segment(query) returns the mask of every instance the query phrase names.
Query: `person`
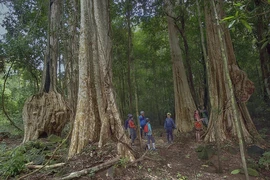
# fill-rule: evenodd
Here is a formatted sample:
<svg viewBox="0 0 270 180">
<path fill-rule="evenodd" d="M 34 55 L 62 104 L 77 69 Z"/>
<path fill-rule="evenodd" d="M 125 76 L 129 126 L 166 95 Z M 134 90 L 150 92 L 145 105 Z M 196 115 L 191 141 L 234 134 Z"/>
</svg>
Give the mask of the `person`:
<svg viewBox="0 0 270 180">
<path fill-rule="evenodd" d="M 129 123 L 130 118 L 134 117 L 133 116 L 132 114 L 128 114 L 128 117 L 125 122 L 124 127 L 128 134 L 129 138 L 131 138 L 130 132 Z"/>
<path fill-rule="evenodd" d="M 171 117 L 171 113 L 168 112 L 167 114 L 167 118 L 165 120 L 164 127 L 166 131 L 167 135 L 167 142 L 169 143 L 173 143 L 173 134 L 172 132 L 175 127 L 175 125 L 173 119 Z"/>
<path fill-rule="evenodd" d="M 142 112 L 141 110 L 139 118 L 140 122 L 140 132 L 142 138 L 143 136 L 143 130 L 146 123 L 145 117 L 144 114 L 145 114 L 143 110 Z M 145 137 L 145 132 L 144 135 Z"/>
<path fill-rule="evenodd" d="M 208 124 L 208 118 L 209 120 L 208 116 L 209 118 L 207 110 L 206 111 L 205 106 L 202 106 L 201 110 L 200 108 L 199 110 L 202 116 L 202 121 L 203 123 L 207 128 Z"/>
<path fill-rule="evenodd" d="M 146 133 L 147 137 L 147 146 L 149 151 L 151 149 L 150 144 L 150 139 L 152 143 L 152 150 L 156 150 L 155 144 L 155 140 L 152 133 L 152 128 L 150 123 L 150 119 L 148 118 L 146 118 L 146 124 L 144 128 L 144 132 Z"/>
<path fill-rule="evenodd" d="M 131 144 L 133 147 L 134 143 L 134 142 L 136 138 L 136 128 L 133 118 L 134 117 L 130 117 L 129 122 L 129 126 L 131 137 Z"/>
<path fill-rule="evenodd" d="M 200 136 L 200 132 L 202 129 L 202 122 L 201 124 L 202 120 L 200 117 L 199 112 L 200 111 L 196 110 L 194 112 L 194 117 L 195 123 L 194 123 L 196 134 L 196 140 L 197 142 L 201 141 Z"/>
</svg>

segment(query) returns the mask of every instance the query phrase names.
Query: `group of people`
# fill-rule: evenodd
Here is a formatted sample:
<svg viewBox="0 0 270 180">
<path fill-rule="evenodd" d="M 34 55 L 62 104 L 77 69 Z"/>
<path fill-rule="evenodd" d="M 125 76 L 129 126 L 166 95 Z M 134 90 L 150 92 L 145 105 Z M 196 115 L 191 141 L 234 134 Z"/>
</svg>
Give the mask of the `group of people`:
<svg viewBox="0 0 270 180">
<path fill-rule="evenodd" d="M 145 118 L 145 114 L 143 110 L 142 112 L 141 110 L 139 118 L 140 124 L 140 134 L 142 138 L 146 137 L 147 139 L 147 148 L 149 149 L 156 150 L 155 141 L 152 131 L 152 127 L 150 123 L 150 119 L 149 118 Z M 125 128 L 128 132 L 129 135 L 131 139 L 131 144 L 133 147 L 134 143 L 134 142 L 137 136 L 136 133 L 136 127 L 132 114 L 128 114 L 128 117 L 126 121 L 125 122 Z M 172 118 L 171 117 L 171 113 L 167 113 L 167 118 L 165 119 L 164 126 L 165 129 L 167 134 L 167 139 L 168 143 L 172 143 L 173 141 L 173 129 L 175 129 L 175 124 Z M 152 143 L 152 147 L 151 149 L 150 142 Z"/>
<path fill-rule="evenodd" d="M 150 149 L 156 150 L 155 141 L 154 137 L 153 136 L 152 129 L 149 118 L 145 118 L 145 114 L 143 110 L 142 112 L 141 110 L 139 118 L 140 124 L 140 134 L 142 138 L 146 137 L 147 139 L 147 148 Z M 204 106 L 202 106 L 202 108 L 194 111 L 194 118 L 195 122 L 194 125 L 196 132 L 196 141 L 201 141 L 200 137 L 200 133 L 203 128 L 203 126 L 208 126 L 208 113 Z M 136 130 L 136 126 L 132 114 L 128 114 L 128 118 L 125 122 L 125 128 L 129 135 L 131 140 L 131 144 L 133 147 L 134 143 L 134 142 L 137 137 Z M 164 129 L 166 130 L 167 136 L 167 142 L 168 144 L 173 143 L 173 129 L 176 129 L 174 121 L 171 117 L 171 113 L 168 112 L 166 118 L 164 122 Z M 152 147 L 151 149 L 150 142 L 152 143 Z"/>
</svg>

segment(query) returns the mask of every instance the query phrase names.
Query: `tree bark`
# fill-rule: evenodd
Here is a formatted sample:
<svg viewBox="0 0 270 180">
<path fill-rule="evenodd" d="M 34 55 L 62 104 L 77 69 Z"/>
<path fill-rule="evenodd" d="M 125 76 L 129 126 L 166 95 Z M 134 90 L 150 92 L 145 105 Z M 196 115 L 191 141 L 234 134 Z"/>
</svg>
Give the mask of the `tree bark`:
<svg viewBox="0 0 270 180">
<path fill-rule="evenodd" d="M 116 104 L 115 97 L 112 85 L 111 54 L 112 47 L 111 42 L 109 10 L 109 5 L 107 0 L 81 0 L 81 27 L 79 55 L 79 80 L 78 101 L 76 114 L 69 152 L 69 158 L 80 152 L 89 142 L 98 142 L 98 146 L 101 147 L 110 139 L 114 140 L 118 142 L 117 148 L 119 154 L 127 157 L 131 160 L 135 160 L 131 151 L 123 144 L 118 139 L 123 136 L 121 141 L 128 142 L 128 136 L 124 135 L 124 131 L 118 109 Z"/>
<path fill-rule="evenodd" d="M 178 132 L 190 132 L 193 128 L 193 113 L 196 108 L 193 98 L 191 94 L 184 66 L 183 61 L 181 50 L 179 44 L 179 40 L 177 30 L 173 17 L 175 17 L 173 10 L 173 5 L 170 0 L 166 0 L 165 3 L 166 10 L 168 15 L 167 18 L 168 25 L 169 39 L 171 50 L 171 54 L 173 69 L 174 88 L 175 102 L 175 116 L 176 128 Z"/>
<path fill-rule="evenodd" d="M 61 1 L 54 1 L 51 3 L 49 3 L 49 11 L 48 15 L 49 21 L 47 50 L 46 55 L 44 66 L 41 89 L 39 93 L 28 98 L 25 103 L 23 110 L 24 132 L 24 136 L 23 143 L 32 140 L 39 138 L 40 136 L 53 134 L 60 135 L 61 132 L 64 126 L 69 119 L 70 115 L 70 110 L 62 96 L 58 93 L 56 89 L 57 73 L 57 63 L 59 55 L 58 50 L 58 36 L 60 16 Z"/>
<path fill-rule="evenodd" d="M 264 41 L 263 40 L 263 39 L 268 37 L 264 37 L 263 34 L 268 31 L 269 17 L 267 19 L 267 15 L 261 15 L 262 11 L 263 13 L 264 3 L 260 0 L 255 0 L 255 4 L 257 8 L 257 14 L 258 14 L 256 26 L 257 32 L 257 41 L 260 42 L 256 44 L 258 44 L 261 71 L 262 75 L 263 89 L 263 98 L 266 103 L 269 102 L 270 98 L 270 52 L 270 46 L 269 41 L 265 47 L 262 47 L 263 43 L 259 43 Z"/>
<path fill-rule="evenodd" d="M 217 126 L 220 136 L 221 141 L 233 138 L 237 138 L 237 131 L 234 119 L 237 118 L 233 111 L 233 103 L 231 100 L 230 88 L 226 81 L 225 66 L 228 66 L 230 73 L 230 77 L 234 88 L 234 98 L 236 98 L 237 105 L 236 110 L 238 113 L 240 124 L 243 134 L 243 136 L 247 142 L 251 142 L 254 138 L 259 139 L 258 134 L 247 110 L 245 103 L 254 91 L 254 84 L 248 79 L 246 74 L 241 70 L 237 66 L 232 44 L 232 43 L 228 29 L 221 25 L 221 29 L 224 46 L 224 50 L 225 54 L 228 59 L 228 65 L 223 65 L 222 60 L 221 45 L 219 41 L 218 32 L 218 28 L 215 22 L 213 9 L 210 8 L 209 3 L 205 1 L 205 6 L 206 28 L 209 62 L 209 71 L 209 92 L 211 108 L 211 111 L 209 123 L 205 138 L 206 141 L 215 141 L 213 119 L 216 115 Z M 221 19 L 225 16 L 222 10 L 222 2 L 218 2 L 216 6 L 217 8 L 218 18 Z"/>
<path fill-rule="evenodd" d="M 77 29 L 79 25 L 79 14 L 78 16 L 79 10 L 79 5 L 78 1 L 74 0 L 70 0 L 67 9 L 69 13 L 69 17 L 68 22 L 69 25 L 67 35 L 68 33 L 67 43 L 66 41 L 67 47 L 67 53 L 66 51 L 67 56 L 65 66 L 66 71 L 65 71 L 68 100 L 74 116 L 75 116 L 77 102 L 78 90 L 79 71 L 78 66 L 78 62 L 79 40 L 79 34 L 77 30 Z M 73 119 L 76 117 L 72 118 Z"/>
<path fill-rule="evenodd" d="M 225 43 L 222 36 L 221 31 L 220 23 L 219 22 L 220 20 L 217 13 L 217 9 L 215 4 L 215 0 L 212 0 L 212 4 L 214 12 L 215 19 L 216 19 L 218 35 L 221 49 L 221 54 L 223 62 L 225 69 L 224 68 L 226 80 L 229 87 L 229 91 L 228 94 L 230 95 L 230 99 L 232 106 L 232 111 L 234 118 L 235 128 L 237 132 L 237 136 L 239 141 L 240 152 L 242 161 L 242 164 L 246 178 L 246 180 L 250 179 L 249 178 L 247 167 L 246 159 L 245 156 L 243 139 L 242 134 L 242 130 L 240 129 L 239 116 L 237 110 L 237 106 L 233 88 L 233 86 L 230 75 L 228 65 L 227 67 L 228 61 L 228 57 L 225 52 Z M 215 130 L 217 131 L 217 129 L 215 126 Z"/>
<path fill-rule="evenodd" d="M 129 99 L 129 111 L 130 113 L 133 112 L 133 103 L 132 82 L 132 77 L 131 79 L 132 73 L 132 50 L 133 46 L 132 39 L 131 15 L 132 9 L 132 2 L 133 1 L 129 0 L 126 3 L 127 8 L 126 17 L 127 21 L 128 37 L 128 46 L 127 50 L 128 60 L 128 65 L 127 69 L 128 77 L 127 75 L 128 80 L 126 81 L 128 81 Z"/>
</svg>

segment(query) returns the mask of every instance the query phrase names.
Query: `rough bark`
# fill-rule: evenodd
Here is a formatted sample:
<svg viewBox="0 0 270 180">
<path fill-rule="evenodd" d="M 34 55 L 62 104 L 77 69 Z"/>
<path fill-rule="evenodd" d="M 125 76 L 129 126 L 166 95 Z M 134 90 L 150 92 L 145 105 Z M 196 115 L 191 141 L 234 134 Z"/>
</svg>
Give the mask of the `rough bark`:
<svg viewBox="0 0 270 180">
<path fill-rule="evenodd" d="M 23 143 L 24 143 L 30 140 L 34 140 L 40 137 L 40 136 L 53 134 L 60 135 L 61 132 L 64 126 L 69 119 L 70 114 L 70 110 L 62 96 L 56 91 L 57 71 L 57 63 L 59 55 L 58 50 L 58 35 L 60 16 L 61 1 L 54 1 L 51 3 L 49 3 L 49 11 L 48 15 L 49 21 L 48 43 L 45 61 L 44 66 L 42 82 L 41 88 L 39 93 L 28 98 L 24 105 L 23 112 L 24 132 L 24 136 Z"/>
<path fill-rule="evenodd" d="M 259 54 L 261 71 L 262 76 L 263 88 L 263 98 L 265 102 L 269 102 L 270 98 L 270 51 L 270 43 L 269 43 L 264 47 L 262 47 L 263 43 L 258 43 Z M 268 38 L 263 36 L 268 33 L 265 33 L 268 31 L 269 17 L 266 17 L 269 15 L 264 15 L 263 11 L 265 4 L 265 3 L 260 0 L 255 0 L 255 4 L 257 8 L 257 14 L 258 14 L 256 26 L 257 34 L 257 38 L 258 42 L 263 42 L 264 38 Z"/>
<path fill-rule="evenodd" d="M 237 132 L 236 125 L 234 120 L 235 116 L 233 112 L 233 102 L 231 101 L 230 88 L 226 82 L 226 78 L 224 70 L 225 68 L 222 62 L 221 46 L 219 41 L 217 27 L 215 23 L 214 14 L 213 10 L 209 6 L 208 2 L 205 1 L 206 32 L 208 49 L 209 63 L 208 71 L 209 81 L 209 92 L 211 108 L 211 113 L 208 127 L 205 138 L 206 141 L 215 141 L 214 124 L 213 126 L 214 120 L 217 122 L 217 126 L 220 136 L 221 141 L 228 139 L 237 138 Z M 254 86 L 252 82 L 248 80 L 247 76 L 236 64 L 232 43 L 228 29 L 221 25 L 222 37 L 224 40 L 225 54 L 228 59 L 228 67 L 230 72 L 230 76 L 234 87 L 234 95 L 237 101 L 237 105 L 236 110 L 238 113 L 240 124 L 244 138 L 247 142 L 251 142 L 258 134 L 247 110 L 245 103 L 254 91 Z M 218 18 L 225 17 L 221 7 L 220 1 L 217 5 Z M 213 119 L 215 117 L 218 119 Z"/>
<path fill-rule="evenodd" d="M 182 57 L 181 50 L 179 44 L 179 40 L 176 26 L 175 25 L 173 17 L 175 17 L 173 10 L 173 6 L 170 0 L 166 0 L 165 3 L 166 10 L 168 15 L 167 18 L 168 25 L 169 39 L 171 50 L 171 54 L 173 70 L 174 87 L 175 103 L 175 119 L 177 131 L 182 132 L 187 132 L 193 130 L 193 113 L 196 108 L 193 98 L 191 94 L 186 75 Z"/>
<path fill-rule="evenodd" d="M 23 143 L 28 141 L 37 139 L 41 136 L 55 134 L 60 135 L 65 124 L 69 121 L 69 117 L 70 111 L 66 105 L 65 101 L 61 95 L 52 91 L 53 92 L 47 93 L 43 93 L 34 95 L 28 98 L 25 103 L 23 110 L 23 115 L 22 113 L 24 124 L 24 136 Z"/>
<path fill-rule="evenodd" d="M 246 178 L 246 180 L 250 179 L 249 178 L 247 167 L 246 158 L 245 159 L 244 144 L 242 135 L 242 131 L 240 128 L 239 117 L 237 109 L 236 98 L 234 98 L 240 95 L 234 93 L 234 89 L 237 89 L 237 87 L 234 88 L 232 82 L 230 75 L 229 68 L 230 67 L 226 64 L 229 64 L 228 56 L 226 55 L 225 50 L 226 49 L 224 45 L 225 44 L 229 44 L 229 42 L 224 42 L 221 32 L 221 27 L 219 22 L 220 20 L 217 13 L 217 9 L 215 4 L 215 0 L 212 0 L 212 7 L 214 12 L 214 16 L 216 20 L 218 34 L 221 50 L 221 54 L 223 62 L 226 80 L 229 88 L 229 92 L 228 92 L 230 99 L 232 107 L 232 112 L 234 117 L 233 119 L 235 124 L 235 128 L 237 132 L 237 136 L 239 141 L 240 152 L 241 156 L 242 164 Z M 215 131 L 217 131 L 217 129 L 215 126 Z M 229 49 L 231 46 L 228 47 L 228 48 Z"/>
<path fill-rule="evenodd" d="M 78 1 L 74 0 L 70 0 L 69 3 L 67 11 L 69 12 L 69 17 L 68 22 L 69 26 L 67 34 L 68 34 L 67 43 L 66 41 L 67 46 L 66 59 L 65 66 L 66 72 L 65 77 L 66 75 L 67 98 L 73 113 L 75 116 L 77 102 L 78 88 L 78 79 L 79 74 L 78 63 L 79 39 L 79 34 L 77 30 L 77 29 L 79 25 L 79 15 L 78 17 L 79 10 L 79 6 Z"/>
<path fill-rule="evenodd" d="M 196 96 L 194 85 L 193 79 L 193 75 L 191 66 L 191 62 L 189 50 L 189 47 L 186 34 L 186 26 L 185 15 L 182 13 L 181 12 L 180 19 L 180 26 L 176 26 L 179 31 L 180 34 L 183 40 L 185 57 L 186 61 L 186 68 L 188 81 L 190 90 L 196 106 L 200 105 L 199 104 L 198 98 Z"/>
<path fill-rule="evenodd" d="M 129 142 L 125 134 L 123 137 L 124 131 L 117 106 L 112 85 L 111 58 L 111 51 L 112 49 L 110 33 L 109 6 L 108 1 L 104 0 L 81 0 L 81 27 L 79 57 L 79 85 L 77 109 L 76 114 L 69 152 L 69 157 L 81 152 L 81 151 L 89 141 L 98 142 L 98 146 L 101 147 L 110 139 L 117 141 L 118 153 L 131 159 L 129 160 L 134 160 L 134 157 L 131 151 L 124 145 L 118 139 L 126 143 Z"/>
</svg>

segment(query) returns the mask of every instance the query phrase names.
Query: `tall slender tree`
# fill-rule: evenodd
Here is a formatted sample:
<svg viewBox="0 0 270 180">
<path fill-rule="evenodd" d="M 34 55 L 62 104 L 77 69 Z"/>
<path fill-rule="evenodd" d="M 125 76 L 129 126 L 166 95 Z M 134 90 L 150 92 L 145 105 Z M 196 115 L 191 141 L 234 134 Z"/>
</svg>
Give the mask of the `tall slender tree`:
<svg viewBox="0 0 270 180">
<path fill-rule="evenodd" d="M 124 132 L 119 112 L 117 107 L 112 85 L 111 54 L 112 49 L 111 34 L 109 11 L 109 1 L 105 0 L 81 0 L 81 21 L 80 28 L 81 32 L 80 37 L 79 60 L 79 82 L 78 101 L 74 125 L 69 152 L 69 157 L 81 152 L 81 150 L 90 142 L 98 142 L 98 146 L 101 147 L 110 139 L 116 141 L 119 154 L 134 160 L 134 157 L 132 153 L 126 145 L 128 140 Z"/>
<path fill-rule="evenodd" d="M 174 19 L 175 15 L 173 9 L 174 4 L 169 0 L 165 0 L 165 6 L 167 14 L 168 29 L 169 35 L 169 39 L 171 50 L 171 54 L 173 70 L 174 89 L 175 103 L 175 115 L 176 127 L 179 132 L 187 132 L 192 130 L 193 126 L 193 113 L 196 108 L 193 98 L 191 94 L 183 62 L 182 53 L 180 48 L 179 41 L 178 31 L 175 24 Z"/>
</svg>

